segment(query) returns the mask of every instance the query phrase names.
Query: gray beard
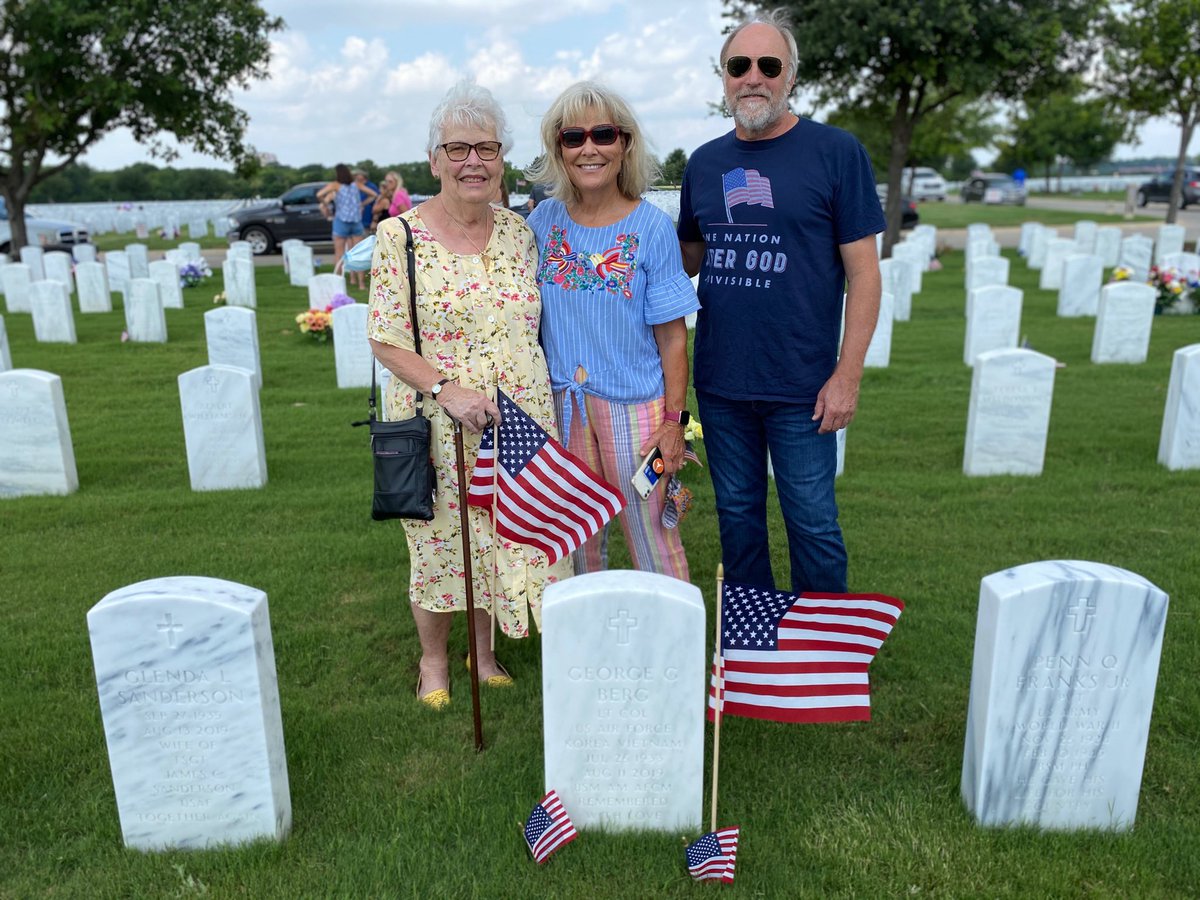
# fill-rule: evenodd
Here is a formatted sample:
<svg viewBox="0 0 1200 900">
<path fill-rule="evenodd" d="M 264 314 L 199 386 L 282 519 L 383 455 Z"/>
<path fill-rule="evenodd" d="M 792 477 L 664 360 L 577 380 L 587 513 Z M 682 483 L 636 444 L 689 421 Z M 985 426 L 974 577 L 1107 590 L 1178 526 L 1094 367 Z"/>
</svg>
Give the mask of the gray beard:
<svg viewBox="0 0 1200 900">
<path fill-rule="evenodd" d="M 763 132 L 780 120 L 789 111 L 786 97 L 779 102 L 770 102 L 758 105 L 752 113 L 741 103 L 736 101 L 733 107 L 733 117 L 736 123 L 744 130 L 753 133 Z"/>
</svg>

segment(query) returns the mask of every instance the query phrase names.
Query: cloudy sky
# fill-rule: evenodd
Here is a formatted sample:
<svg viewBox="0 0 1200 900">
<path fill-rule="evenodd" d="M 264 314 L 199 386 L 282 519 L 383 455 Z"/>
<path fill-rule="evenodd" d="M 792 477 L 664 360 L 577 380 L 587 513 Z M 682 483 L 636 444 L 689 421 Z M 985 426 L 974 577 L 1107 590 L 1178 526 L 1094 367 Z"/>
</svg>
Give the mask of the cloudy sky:
<svg viewBox="0 0 1200 900">
<path fill-rule="evenodd" d="M 371 159 L 380 164 L 423 159 L 430 112 L 442 94 L 458 78 L 468 76 L 492 90 L 506 109 L 516 142 L 508 160 L 521 167 L 538 153 L 537 126 L 548 104 L 565 86 L 584 78 L 600 79 L 623 94 L 633 105 L 659 157 L 680 146 L 690 155 L 698 145 L 730 129 L 729 121 L 712 114 L 710 105 L 720 99 L 720 82 L 713 69 L 723 25 L 721 0 L 577 0 L 560 4 L 536 0 L 353 0 L 345 5 L 322 0 L 264 0 L 268 12 L 284 19 L 287 27 L 274 35 L 269 78 L 237 94 L 237 103 L 249 113 L 248 142 L 289 165 Z M 109 170 L 151 158 L 125 133 L 113 134 L 98 144 L 83 159 L 94 168 Z M 1142 128 L 1140 145 L 1118 147 L 1117 157 L 1175 154 L 1179 131 L 1163 121 Z M 183 149 L 178 165 L 227 165 Z M 1199 134 L 1190 151 L 1200 146 Z"/>
</svg>

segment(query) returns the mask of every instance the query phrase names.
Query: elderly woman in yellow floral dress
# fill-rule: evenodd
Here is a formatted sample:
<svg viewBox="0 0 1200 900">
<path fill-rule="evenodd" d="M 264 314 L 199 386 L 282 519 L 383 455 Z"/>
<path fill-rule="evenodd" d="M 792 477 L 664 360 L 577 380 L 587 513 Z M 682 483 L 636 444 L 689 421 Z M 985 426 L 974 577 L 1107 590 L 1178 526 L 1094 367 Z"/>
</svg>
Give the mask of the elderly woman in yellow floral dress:
<svg viewBox="0 0 1200 900">
<path fill-rule="evenodd" d="M 463 423 L 467 479 L 474 468 L 481 431 L 500 415 L 495 392 L 497 385 L 546 431 L 557 434 L 547 368 L 538 340 L 541 306 L 536 280 L 537 258 L 533 235 L 518 214 L 489 205 L 503 174 L 503 154 L 511 142 L 502 110 L 487 89 L 465 82 L 453 87 L 433 115 L 428 148 L 431 170 L 442 186 L 438 195 L 403 214 L 414 234 L 418 316 L 422 355 L 413 352 L 404 228 L 396 219 L 379 225 L 372 269 L 368 334 L 376 358 L 396 375 L 385 401 L 390 420 L 414 415 L 415 393 L 422 392 L 433 429 L 432 453 L 437 477 L 437 504 L 433 521 L 404 520 L 411 570 L 410 602 L 422 648 L 417 696 L 425 705 L 440 709 L 449 702 L 448 613 L 466 609 L 453 419 Z M 512 683 L 491 649 L 490 613 L 493 606 L 501 631 L 512 638 L 528 635 L 530 613 L 538 623 L 543 587 L 571 573 L 567 559 L 551 565 L 540 551 L 495 537 L 486 510 L 469 507 L 477 642 L 466 663 L 481 681 L 493 687 Z"/>
</svg>

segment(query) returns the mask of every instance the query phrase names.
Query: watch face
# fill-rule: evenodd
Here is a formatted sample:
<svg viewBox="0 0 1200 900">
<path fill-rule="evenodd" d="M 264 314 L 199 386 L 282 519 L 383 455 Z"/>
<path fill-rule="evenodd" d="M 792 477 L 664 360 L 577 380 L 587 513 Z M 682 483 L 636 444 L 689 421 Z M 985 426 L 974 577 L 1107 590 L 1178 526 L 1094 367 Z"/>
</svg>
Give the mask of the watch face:
<svg viewBox="0 0 1200 900">
<path fill-rule="evenodd" d="M 681 410 L 679 417 L 679 422 L 680 426 L 685 427 L 689 424 L 690 420 L 690 414 L 688 410 Z"/>
</svg>

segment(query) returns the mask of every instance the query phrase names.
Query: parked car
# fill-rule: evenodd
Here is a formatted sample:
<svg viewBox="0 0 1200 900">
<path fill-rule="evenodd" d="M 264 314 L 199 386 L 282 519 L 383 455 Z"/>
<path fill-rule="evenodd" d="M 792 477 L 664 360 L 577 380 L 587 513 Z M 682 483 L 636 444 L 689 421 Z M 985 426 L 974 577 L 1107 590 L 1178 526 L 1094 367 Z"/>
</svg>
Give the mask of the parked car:
<svg viewBox="0 0 1200 900">
<path fill-rule="evenodd" d="M 930 200 L 943 201 L 947 198 L 947 184 L 941 175 L 934 169 L 927 167 L 905 168 L 902 174 L 901 188 L 916 201 Z"/>
<path fill-rule="evenodd" d="M 909 197 L 904 197 L 902 204 L 902 214 L 901 229 L 906 230 L 915 227 L 919 222 L 919 213 L 915 201 Z M 876 192 L 881 204 L 885 206 L 888 194 L 888 188 L 886 184 L 876 184 Z"/>
<path fill-rule="evenodd" d="M 86 226 L 64 221 L 32 217 L 27 215 L 25 221 L 28 244 L 41 247 L 47 251 L 54 250 L 70 252 L 72 246 L 89 242 L 89 233 Z M 16 255 L 19 250 L 12 247 L 12 230 L 4 198 L 0 196 L 0 253 Z"/>
<path fill-rule="evenodd" d="M 250 243 L 253 254 L 261 255 L 273 252 L 280 242 L 287 239 L 297 239 L 308 242 L 331 243 L 331 223 L 323 217 L 316 195 L 327 182 L 309 182 L 294 186 L 277 199 L 261 205 L 243 209 L 229 214 L 234 226 L 227 234 L 228 241 L 244 240 Z"/>
<path fill-rule="evenodd" d="M 1157 175 L 1154 179 L 1143 184 L 1138 188 L 1137 203 L 1139 207 L 1144 207 L 1150 202 L 1169 202 L 1175 172 L 1173 170 Z M 1193 204 L 1200 204 L 1200 168 L 1188 167 L 1184 169 L 1182 192 L 1180 203 L 1181 209 Z"/>
<path fill-rule="evenodd" d="M 980 202 L 986 204 L 1003 204 L 1026 205 L 1026 190 L 1024 185 L 1014 180 L 1011 176 L 998 173 L 985 173 L 970 178 L 963 183 L 960 189 L 961 202 Z"/>
</svg>

